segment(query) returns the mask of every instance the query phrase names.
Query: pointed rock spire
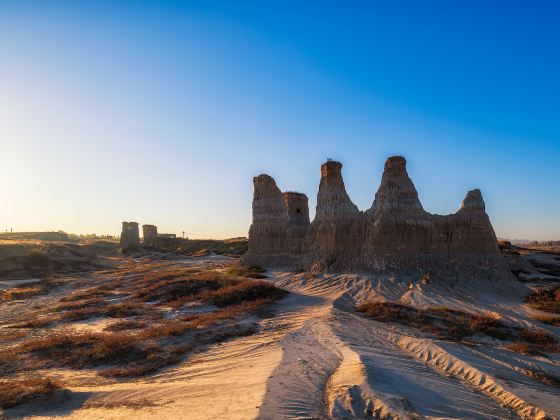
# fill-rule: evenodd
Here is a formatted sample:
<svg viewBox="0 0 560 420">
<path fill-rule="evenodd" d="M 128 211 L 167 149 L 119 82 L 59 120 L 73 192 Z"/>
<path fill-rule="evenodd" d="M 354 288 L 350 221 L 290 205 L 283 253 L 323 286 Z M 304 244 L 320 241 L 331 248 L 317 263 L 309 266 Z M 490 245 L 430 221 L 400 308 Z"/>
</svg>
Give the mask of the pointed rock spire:
<svg viewBox="0 0 560 420">
<path fill-rule="evenodd" d="M 406 159 L 401 156 L 394 156 L 388 158 L 385 163 L 384 171 L 379 189 L 376 194 L 372 207 L 369 211 L 374 213 L 391 212 L 395 213 L 415 211 L 416 212 L 424 212 L 423 208 L 419 200 L 417 191 L 406 170 Z"/>
<path fill-rule="evenodd" d="M 356 214 L 360 212 L 357 207 L 350 199 L 346 191 L 341 171 L 343 165 L 339 162 L 329 160 L 321 166 L 321 179 L 317 198 L 316 217 L 320 218 L 324 216 L 331 216 L 349 214 Z"/>
<path fill-rule="evenodd" d="M 461 205 L 461 210 L 480 210 L 485 211 L 485 203 L 482 196 L 481 192 L 478 188 L 467 192 L 467 194 Z"/>
</svg>

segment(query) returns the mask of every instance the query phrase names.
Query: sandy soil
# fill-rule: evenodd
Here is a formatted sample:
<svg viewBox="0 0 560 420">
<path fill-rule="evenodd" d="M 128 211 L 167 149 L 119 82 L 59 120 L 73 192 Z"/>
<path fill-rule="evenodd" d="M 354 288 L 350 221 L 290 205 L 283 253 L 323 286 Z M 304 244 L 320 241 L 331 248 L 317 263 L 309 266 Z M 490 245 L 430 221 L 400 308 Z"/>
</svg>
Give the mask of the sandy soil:
<svg viewBox="0 0 560 420">
<path fill-rule="evenodd" d="M 380 279 L 356 275 L 316 276 L 276 271 L 269 274 L 269 280 L 290 291 L 290 295 L 274 305 L 272 318 L 250 320 L 260 323 L 260 332 L 252 336 L 235 339 L 212 347 L 180 365 L 140 380 L 113 383 L 88 376 L 89 383 L 71 378 L 72 372 L 59 372 L 75 385 L 49 399 L 10 409 L 5 414 L 10 418 L 181 419 L 274 419 L 363 418 L 369 416 L 380 418 L 421 419 L 459 418 L 463 419 L 554 418 L 560 414 L 560 388 L 544 384 L 528 376 L 526 372 L 538 370 L 560 378 L 560 356 L 530 357 L 511 352 L 490 339 L 481 337 L 469 345 L 427 338 L 418 331 L 394 324 L 386 324 L 366 319 L 354 311 L 355 302 L 370 298 L 397 300 L 422 307 L 439 305 L 501 315 L 509 324 L 522 326 L 538 324 L 531 317 L 532 311 L 522 305 L 524 286 L 520 284 L 460 283 L 452 287 L 446 284 L 406 284 L 394 279 Z M 191 259 L 195 264 L 217 264 L 212 258 Z M 540 325 L 560 339 L 560 328 Z M 104 324 L 97 320 L 83 326 L 96 328 Z"/>
</svg>

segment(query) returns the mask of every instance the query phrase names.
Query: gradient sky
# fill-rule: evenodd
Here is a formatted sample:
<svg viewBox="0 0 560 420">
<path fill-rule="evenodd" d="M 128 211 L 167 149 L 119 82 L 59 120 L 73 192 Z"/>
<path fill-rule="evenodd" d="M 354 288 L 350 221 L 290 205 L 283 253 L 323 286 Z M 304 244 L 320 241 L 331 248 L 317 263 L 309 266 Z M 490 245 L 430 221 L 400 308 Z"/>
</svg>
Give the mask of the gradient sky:
<svg viewBox="0 0 560 420">
<path fill-rule="evenodd" d="M 499 237 L 560 240 L 560 1 L 369 1 L 365 2 L 239 1 L 130 2 L 1 0 L 0 13 L 0 230 L 62 230 L 79 233 L 119 233 L 122 219 L 158 225 L 160 232 L 186 233 L 189 237 L 221 238 L 246 235 L 251 221 L 252 176 L 265 172 L 273 176 L 282 190 L 296 190 L 308 194 L 313 216 L 321 163 L 327 158 L 341 160 L 348 193 L 361 210 L 369 208 L 379 184 L 384 161 L 390 155 L 403 154 L 425 209 L 442 215 L 456 211 L 467 190 L 480 187 Z"/>
</svg>

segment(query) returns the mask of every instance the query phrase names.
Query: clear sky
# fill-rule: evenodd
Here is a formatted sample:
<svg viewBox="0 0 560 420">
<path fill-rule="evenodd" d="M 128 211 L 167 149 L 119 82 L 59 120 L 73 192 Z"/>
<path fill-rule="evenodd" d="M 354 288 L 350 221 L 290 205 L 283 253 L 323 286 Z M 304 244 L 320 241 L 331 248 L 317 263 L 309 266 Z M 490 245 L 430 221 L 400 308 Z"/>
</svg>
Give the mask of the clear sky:
<svg viewBox="0 0 560 420">
<path fill-rule="evenodd" d="M 425 209 L 442 215 L 456 211 L 467 190 L 480 187 L 499 237 L 560 240 L 560 1 L 542 1 L 304 1 L 47 1 L 1 0 L 0 9 L 0 230 L 63 230 L 79 233 L 118 233 L 123 219 L 158 225 L 160 232 L 186 232 L 187 236 L 221 238 L 246 235 L 251 221 L 252 176 L 265 172 L 273 176 L 282 190 L 296 190 L 308 194 L 313 215 L 321 164 L 327 157 L 342 161 L 348 193 L 361 210 L 369 208 L 380 181 L 384 160 L 392 154 L 403 154 Z"/>
</svg>

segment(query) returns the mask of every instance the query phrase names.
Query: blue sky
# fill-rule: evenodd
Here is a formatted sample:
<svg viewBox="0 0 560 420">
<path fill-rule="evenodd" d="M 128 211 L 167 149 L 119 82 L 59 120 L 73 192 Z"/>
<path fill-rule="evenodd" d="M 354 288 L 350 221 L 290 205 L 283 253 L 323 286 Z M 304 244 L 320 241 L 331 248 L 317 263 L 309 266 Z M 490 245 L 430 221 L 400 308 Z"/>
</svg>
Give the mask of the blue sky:
<svg viewBox="0 0 560 420">
<path fill-rule="evenodd" d="M 0 1 L 0 176 L 3 194 L 0 206 L 0 229 L 31 230 L 58 229 L 80 233 L 118 233 L 122 219 L 155 224 L 163 231 L 218 238 L 247 235 L 251 217 L 252 177 L 264 172 L 274 176 L 280 188 L 308 193 L 313 215 L 321 163 L 327 158 L 341 160 L 348 192 L 360 209 L 369 209 L 380 180 L 384 160 L 392 154 L 403 154 L 425 209 L 440 214 L 455 212 L 468 189 L 481 188 L 497 235 L 511 238 L 560 239 L 560 53 L 560 4 L 554 1 L 533 3 L 516 1 L 236 2 L 201 1 L 167 2 L 40 1 Z"/>
</svg>

